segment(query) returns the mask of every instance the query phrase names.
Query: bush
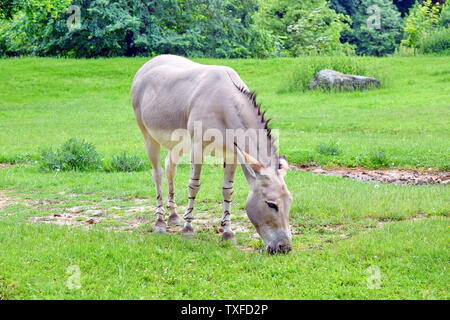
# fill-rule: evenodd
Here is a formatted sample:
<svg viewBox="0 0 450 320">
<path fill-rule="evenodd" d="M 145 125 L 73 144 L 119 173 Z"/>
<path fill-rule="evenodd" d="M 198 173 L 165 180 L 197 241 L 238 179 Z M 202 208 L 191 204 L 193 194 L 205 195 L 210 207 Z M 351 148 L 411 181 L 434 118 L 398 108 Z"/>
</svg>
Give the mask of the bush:
<svg viewBox="0 0 450 320">
<path fill-rule="evenodd" d="M 439 26 L 445 28 L 450 27 L 450 3 L 446 3 L 448 4 L 444 4 L 441 10 L 439 21 Z"/>
<path fill-rule="evenodd" d="M 260 1 L 261 8 L 257 13 L 255 19 L 257 25 L 259 29 L 266 30 L 278 38 L 281 45 L 282 54 L 289 56 L 297 56 L 307 54 L 331 54 L 336 52 L 345 53 L 352 53 L 355 49 L 349 44 L 341 41 L 341 35 L 345 30 L 350 31 L 350 26 L 351 20 L 347 15 L 339 14 L 328 6 L 328 2 L 324 0 L 298 1 L 283 0 Z"/>
<path fill-rule="evenodd" d="M 56 150 L 48 149 L 41 152 L 40 160 L 41 168 L 49 170 L 64 171 L 72 170 L 81 171 L 87 171 L 101 168 L 101 161 L 100 156 L 94 145 L 83 140 L 79 140 L 72 138 L 67 141 Z"/>
<path fill-rule="evenodd" d="M 312 56 L 308 57 L 305 57 L 301 59 L 299 64 L 295 67 L 288 84 L 287 90 L 291 92 L 298 91 L 304 91 L 309 88 L 309 84 L 317 72 L 323 69 L 332 69 L 343 73 L 370 76 L 375 76 L 372 70 L 370 71 L 363 65 L 360 62 L 356 57 L 346 56 Z"/>
<path fill-rule="evenodd" d="M 368 167 L 377 168 L 388 167 L 391 165 L 391 161 L 389 159 L 387 155 L 383 150 L 378 150 L 380 151 L 373 151 L 369 156 L 369 158 Z"/>
<path fill-rule="evenodd" d="M 32 0 L 25 3 L 18 12 L 2 14 L 12 16 L 6 25 L 0 25 L 0 49 L 4 55 L 15 55 L 32 54 L 45 56 L 87 57 L 108 56 L 149 56 L 157 54 L 169 53 L 187 56 L 204 56 L 224 58 L 257 57 L 265 57 L 273 55 L 276 50 L 276 43 L 273 36 L 256 28 L 252 18 L 258 7 L 257 0 L 206 0 L 202 1 L 192 0 L 126 0 Z M 80 27 L 68 29 L 67 21 L 71 13 L 66 13 L 69 4 L 79 6 L 81 13 Z"/>
<path fill-rule="evenodd" d="M 450 28 L 443 29 L 437 30 L 433 32 L 426 38 L 421 41 L 420 46 L 420 52 L 427 54 L 435 53 L 440 54 L 445 54 L 450 55 Z"/>
<path fill-rule="evenodd" d="M 360 55 L 367 55 L 382 56 L 394 53 L 400 42 L 402 37 L 402 22 L 400 13 L 390 0 L 361 0 L 353 19 L 353 34 L 351 43 L 357 44 L 356 52 Z M 376 16 L 378 11 L 380 15 L 379 20 L 371 18 Z M 379 8 L 376 10 L 371 11 L 371 8 Z M 377 25 L 378 20 L 381 24 Z"/>
<path fill-rule="evenodd" d="M 368 155 L 360 155 L 356 156 L 355 160 L 355 164 L 359 166 L 363 166 L 368 168 L 370 169 L 385 168 L 390 167 L 394 165 L 394 161 L 391 159 L 389 157 L 383 150 L 373 150 L 375 151 L 371 151 Z"/>
<path fill-rule="evenodd" d="M 404 29 L 405 38 L 400 42 L 404 46 L 411 48 L 418 48 L 420 44 L 438 25 L 440 21 L 440 7 L 439 3 L 433 4 L 432 0 L 426 0 L 421 4 L 417 2 L 410 12 L 406 19 Z"/>
<path fill-rule="evenodd" d="M 112 157 L 112 160 L 110 166 L 107 170 L 108 171 L 120 171 L 125 172 L 140 171 L 144 169 L 145 167 L 145 162 L 137 156 L 135 155 L 128 155 L 125 151 L 121 153 Z"/>
<path fill-rule="evenodd" d="M 341 154 L 342 153 L 337 142 L 333 141 L 332 141 L 325 143 L 321 143 L 317 145 L 316 149 L 319 154 L 325 155 L 336 156 Z"/>
</svg>

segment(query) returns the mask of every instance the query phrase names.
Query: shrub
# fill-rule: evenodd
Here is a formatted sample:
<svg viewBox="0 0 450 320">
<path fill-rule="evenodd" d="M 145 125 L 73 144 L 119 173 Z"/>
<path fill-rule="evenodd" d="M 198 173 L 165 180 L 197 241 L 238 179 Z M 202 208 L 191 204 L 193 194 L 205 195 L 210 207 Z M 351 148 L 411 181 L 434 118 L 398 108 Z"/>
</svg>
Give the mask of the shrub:
<svg viewBox="0 0 450 320">
<path fill-rule="evenodd" d="M 432 0 L 426 0 L 421 4 L 417 2 L 411 10 L 409 14 L 406 19 L 404 27 L 404 32 L 405 36 L 401 43 L 404 46 L 412 48 L 418 48 L 420 44 L 432 31 L 439 24 L 440 18 L 440 3 L 433 4 Z"/>
<path fill-rule="evenodd" d="M 389 167 L 391 162 L 386 154 L 383 150 L 378 150 L 380 151 L 374 151 L 370 154 L 368 159 L 369 161 L 368 166 L 374 168 L 376 168 Z"/>
<path fill-rule="evenodd" d="M 83 140 L 79 140 L 72 138 L 67 141 L 56 150 L 49 149 L 42 151 L 40 156 L 41 168 L 49 170 L 66 171 L 70 170 L 83 171 L 95 170 L 101 168 L 101 161 L 100 156 L 94 145 Z"/>
<path fill-rule="evenodd" d="M 358 166 L 363 166 L 372 169 L 381 168 L 385 168 L 390 167 L 394 165 L 394 160 L 389 157 L 383 150 L 375 150 L 373 151 L 372 151 L 368 154 L 364 154 L 357 155 L 354 159 L 354 164 Z"/>
<path fill-rule="evenodd" d="M 426 38 L 421 41 L 420 46 L 420 52 L 427 54 L 433 53 L 444 54 L 450 54 L 450 28 L 446 28 L 438 30 L 433 32 Z"/>
<path fill-rule="evenodd" d="M 326 155 L 334 156 L 339 155 L 342 153 L 337 142 L 333 141 L 332 141 L 325 143 L 321 143 L 316 146 L 316 149 L 319 154 Z"/>
<path fill-rule="evenodd" d="M 351 42 L 357 44 L 356 52 L 360 55 L 367 55 L 382 56 L 394 53 L 400 42 L 402 37 L 402 22 L 400 13 L 390 0 L 362 0 L 358 6 L 355 14 L 353 18 L 353 39 Z M 376 17 L 377 12 L 380 14 L 379 21 Z M 381 24 L 377 25 L 378 20 Z"/>
<path fill-rule="evenodd" d="M 35 162 L 37 158 L 37 155 L 32 154 L 28 153 L 21 153 L 23 154 L 11 155 L 12 156 L 6 155 L 0 155 L 0 163 L 17 164 L 23 164 L 28 163 Z"/>
<path fill-rule="evenodd" d="M 288 84 L 287 91 L 293 92 L 296 91 L 303 91 L 307 90 L 311 81 L 317 72 L 323 69 L 332 69 L 344 73 L 371 76 L 375 76 L 375 74 L 364 66 L 360 62 L 356 57 L 348 56 L 309 56 L 301 59 L 299 64 L 295 67 Z"/>
<path fill-rule="evenodd" d="M 121 153 L 112 157 L 112 159 L 109 169 L 108 167 L 108 171 L 121 171 L 126 172 L 139 171 L 144 169 L 145 167 L 145 162 L 137 156 L 135 155 L 128 155 L 125 151 Z"/>
<path fill-rule="evenodd" d="M 445 27 L 450 27 L 450 3 L 446 3 L 448 4 L 444 4 L 441 10 L 439 21 L 439 23 L 440 27 L 447 28 Z"/>
<path fill-rule="evenodd" d="M 347 43 L 341 42 L 341 34 L 346 30 L 350 30 L 351 19 L 347 15 L 339 14 L 328 6 L 328 2 L 324 0 L 298 1 L 283 0 L 260 1 L 260 10 L 256 13 L 255 21 L 259 29 L 266 30 L 277 37 L 281 45 L 282 54 L 290 56 L 295 56 L 314 53 L 327 54 L 338 52 L 348 53 L 353 52 L 353 47 Z"/>
<path fill-rule="evenodd" d="M 33 54 L 37 55 L 79 57 L 152 55 L 166 53 L 190 56 L 204 56 L 232 58 L 245 57 L 264 57 L 273 55 L 276 48 L 276 43 L 270 34 L 255 27 L 252 16 L 258 7 L 256 0 L 206 0 L 202 1 L 192 0 L 130 0 L 72 0 L 33 0 L 24 2 L 17 12 L 9 10 L 2 15 L 11 17 L 6 26 L 0 26 L 0 49 L 4 54 L 11 55 Z M 81 13 L 80 28 L 68 28 L 67 21 L 71 13 L 67 13 L 69 4 L 79 6 Z"/>
</svg>

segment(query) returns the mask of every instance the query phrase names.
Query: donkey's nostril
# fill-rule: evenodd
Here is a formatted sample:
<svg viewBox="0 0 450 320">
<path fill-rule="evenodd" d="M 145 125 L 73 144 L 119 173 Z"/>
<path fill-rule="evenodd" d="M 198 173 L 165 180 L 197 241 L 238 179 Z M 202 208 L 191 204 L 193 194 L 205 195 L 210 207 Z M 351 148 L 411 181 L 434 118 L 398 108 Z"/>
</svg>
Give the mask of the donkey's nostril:
<svg viewBox="0 0 450 320">
<path fill-rule="evenodd" d="M 279 252 L 286 253 L 292 250 L 290 246 L 288 244 L 282 243 L 280 244 L 278 244 L 277 251 Z"/>
<path fill-rule="evenodd" d="M 268 246 L 267 248 L 267 252 L 270 254 L 283 253 L 287 253 L 292 250 L 292 248 L 290 244 L 284 241 L 283 241 L 273 246 Z"/>
</svg>

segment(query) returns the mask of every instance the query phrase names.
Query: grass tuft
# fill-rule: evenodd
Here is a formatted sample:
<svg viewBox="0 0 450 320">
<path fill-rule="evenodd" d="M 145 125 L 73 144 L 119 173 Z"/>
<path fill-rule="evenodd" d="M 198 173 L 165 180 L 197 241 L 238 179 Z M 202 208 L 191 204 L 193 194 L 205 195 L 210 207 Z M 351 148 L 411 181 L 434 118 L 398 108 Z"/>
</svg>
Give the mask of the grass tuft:
<svg viewBox="0 0 450 320">
<path fill-rule="evenodd" d="M 145 169 L 145 163 L 142 159 L 135 155 L 129 155 L 124 151 L 114 156 L 113 155 L 110 166 L 105 167 L 105 171 L 122 172 L 126 172 L 141 171 Z"/>
<path fill-rule="evenodd" d="M 340 149 L 339 144 L 335 141 L 328 141 L 330 142 L 323 143 L 319 143 L 316 147 L 317 152 L 320 154 L 325 155 L 336 156 L 341 154 L 342 152 Z"/>
<path fill-rule="evenodd" d="M 95 146 L 92 144 L 83 140 L 79 140 L 74 138 L 71 138 L 60 146 L 57 150 L 47 149 L 41 152 L 40 164 L 42 169 L 60 171 L 89 171 L 101 168 L 101 162 L 100 155 L 97 151 Z"/>
</svg>

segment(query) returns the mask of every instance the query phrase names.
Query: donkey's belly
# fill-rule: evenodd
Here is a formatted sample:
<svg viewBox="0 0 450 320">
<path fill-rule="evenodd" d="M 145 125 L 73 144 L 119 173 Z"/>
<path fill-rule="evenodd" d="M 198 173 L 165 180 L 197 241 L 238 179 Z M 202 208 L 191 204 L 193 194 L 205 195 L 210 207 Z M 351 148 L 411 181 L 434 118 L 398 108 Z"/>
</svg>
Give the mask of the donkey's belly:
<svg viewBox="0 0 450 320">
<path fill-rule="evenodd" d="M 180 128 L 172 130 L 149 128 L 148 131 L 152 138 L 156 140 L 159 144 L 166 148 L 170 150 L 175 149 L 183 150 L 182 154 L 189 152 L 190 148 L 190 137 L 188 131 L 185 129 Z"/>
</svg>

